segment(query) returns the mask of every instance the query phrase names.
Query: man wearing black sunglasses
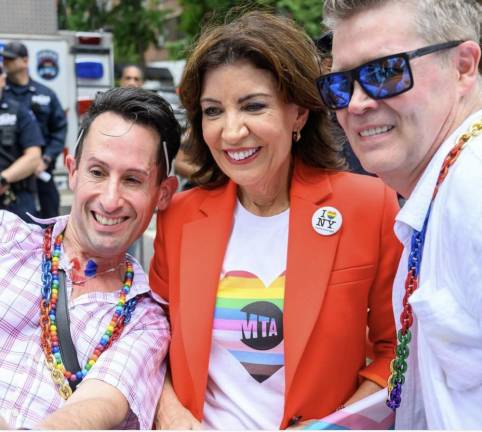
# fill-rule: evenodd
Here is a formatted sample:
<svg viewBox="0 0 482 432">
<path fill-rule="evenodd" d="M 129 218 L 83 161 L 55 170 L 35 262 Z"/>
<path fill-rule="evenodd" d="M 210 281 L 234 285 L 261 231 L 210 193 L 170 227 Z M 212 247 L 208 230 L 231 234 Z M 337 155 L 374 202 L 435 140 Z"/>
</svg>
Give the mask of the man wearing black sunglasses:
<svg viewBox="0 0 482 432">
<path fill-rule="evenodd" d="M 393 301 L 395 318 L 399 331 L 399 342 L 388 385 L 387 405 L 396 411 L 396 429 L 481 429 L 482 421 L 482 274 L 482 79 L 479 69 L 481 50 L 479 45 L 482 16 L 482 5 L 477 0 L 325 0 L 324 23 L 333 31 L 332 72 L 322 76 L 316 81 L 323 102 L 335 113 L 363 167 L 375 173 L 408 200 L 396 219 L 395 232 L 405 248 L 394 284 Z"/>
</svg>

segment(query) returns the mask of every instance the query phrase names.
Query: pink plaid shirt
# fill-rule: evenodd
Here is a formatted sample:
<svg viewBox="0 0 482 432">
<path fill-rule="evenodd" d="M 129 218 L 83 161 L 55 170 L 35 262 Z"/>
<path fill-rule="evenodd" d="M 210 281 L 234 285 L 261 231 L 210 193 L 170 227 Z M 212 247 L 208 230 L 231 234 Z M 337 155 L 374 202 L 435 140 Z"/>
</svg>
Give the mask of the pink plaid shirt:
<svg viewBox="0 0 482 432">
<path fill-rule="evenodd" d="M 40 343 L 39 317 L 41 294 L 41 272 L 43 229 L 35 225 L 27 224 L 11 213 L 0 210 L 0 414 L 12 428 L 33 428 L 46 416 L 61 407 L 64 403 L 50 375 Z M 169 325 L 161 307 L 150 291 L 145 273 L 138 263 L 134 261 L 134 279 L 129 298 L 142 293 L 150 293 L 139 302 L 120 338 L 107 350 L 103 353 L 85 378 L 101 380 L 112 385 L 122 392 L 129 403 L 129 414 L 118 429 L 151 429 L 165 374 L 165 360 L 170 338 Z M 112 316 L 119 292 L 109 293 L 93 292 L 69 300 L 70 328 L 80 365 L 84 365 L 103 334 Z M 55 223 L 53 238 L 63 231 L 67 223 L 68 216 L 52 219 Z M 62 268 L 68 268 L 68 259 L 62 251 L 60 262 Z M 72 288 L 70 279 L 66 273 L 66 289 L 69 294 Z"/>
</svg>

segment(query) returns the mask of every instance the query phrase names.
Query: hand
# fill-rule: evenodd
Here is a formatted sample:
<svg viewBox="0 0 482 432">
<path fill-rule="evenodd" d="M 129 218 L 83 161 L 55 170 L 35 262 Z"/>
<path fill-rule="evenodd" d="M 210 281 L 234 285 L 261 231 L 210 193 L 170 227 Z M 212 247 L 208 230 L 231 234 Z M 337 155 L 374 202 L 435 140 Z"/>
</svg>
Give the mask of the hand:
<svg viewBox="0 0 482 432">
<path fill-rule="evenodd" d="M 170 405 L 161 409 L 158 407 L 155 423 L 156 429 L 183 430 L 202 430 L 201 423 L 191 414 L 192 413 L 179 402 L 177 405 Z"/>
<path fill-rule="evenodd" d="M 155 428 L 158 429 L 183 430 L 197 430 L 202 429 L 201 424 L 192 414 L 189 410 L 182 405 L 177 396 L 172 385 L 169 373 L 166 377 L 160 399 L 158 404 L 155 421 Z"/>
<path fill-rule="evenodd" d="M 35 175 L 37 175 L 42 172 L 45 171 L 48 167 L 48 166 L 43 159 L 41 159 L 38 164 L 35 170 Z"/>
<path fill-rule="evenodd" d="M 382 387 L 375 383 L 369 380 L 364 380 L 355 392 L 343 405 L 336 409 L 336 411 L 354 403 L 382 389 Z M 319 419 L 306 420 L 299 422 L 292 426 L 287 429 L 307 429 L 310 425 L 319 421 Z"/>
<path fill-rule="evenodd" d="M 357 390 L 344 404 L 346 406 L 350 405 L 382 389 L 383 388 L 371 380 L 366 379 L 362 383 Z"/>
</svg>

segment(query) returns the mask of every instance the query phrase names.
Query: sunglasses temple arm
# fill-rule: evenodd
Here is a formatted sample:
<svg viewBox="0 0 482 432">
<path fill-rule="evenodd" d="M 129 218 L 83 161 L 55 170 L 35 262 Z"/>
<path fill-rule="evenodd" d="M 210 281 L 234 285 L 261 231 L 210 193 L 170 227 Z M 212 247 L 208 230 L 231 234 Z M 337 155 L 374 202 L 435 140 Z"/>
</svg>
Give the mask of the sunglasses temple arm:
<svg viewBox="0 0 482 432">
<path fill-rule="evenodd" d="M 170 167 L 169 160 L 168 156 L 167 145 L 166 141 L 162 141 L 163 150 L 165 158 L 166 168 L 166 176 L 169 176 L 170 172 Z"/>
</svg>

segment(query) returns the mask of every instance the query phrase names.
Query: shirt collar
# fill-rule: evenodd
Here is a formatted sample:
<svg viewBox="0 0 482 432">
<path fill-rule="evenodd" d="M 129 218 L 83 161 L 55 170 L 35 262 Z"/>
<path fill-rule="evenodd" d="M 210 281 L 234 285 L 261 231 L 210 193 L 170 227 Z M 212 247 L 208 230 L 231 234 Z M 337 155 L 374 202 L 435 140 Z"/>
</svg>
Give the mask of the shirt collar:
<svg viewBox="0 0 482 432">
<path fill-rule="evenodd" d="M 422 229 L 424 220 L 432 199 L 433 192 L 442 166 L 445 158 L 455 144 L 456 140 L 460 134 L 464 133 L 473 122 L 482 115 L 482 109 L 471 115 L 444 141 L 430 161 L 416 185 L 413 191 L 396 217 L 395 229 L 395 233 L 401 242 L 405 244 L 414 229 L 418 231 Z"/>
<path fill-rule="evenodd" d="M 29 78 L 29 80 L 27 84 L 26 85 L 16 84 L 7 79 L 5 89 L 13 92 L 17 94 L 21 94 L 29 92 L 34 92 L 36 91 L 36 87 L 33 82 L 31 78 Z"/>
<path fill-rule="evenodd" d="M 27 214 L 35 223 L 43 225 L 45 227 L 54 224 L 54 227 L 52 235 L 53 238 L 56 238 L 58 234 L 64 231 L 68 221 L 69 215 L 60 216 L 56 217 L 48 218 L 45 219 L 37 217 L 27 212 Z"/>
<path fill-rule="evenodd" d="M 146 273 L 144 271 L 139 263 L 133 256 L 129 256 L 129 258 L 133 264 L 134 270 L 134 279 L 132 287 L 127 299 L 129 299 L 139 294 L 150 293 L 158 303 L 165 304 L 166 302 L 158 296 L 153 293 L 150 288 Z M 52 235 L 54 239 L 65 230 L 70 215 L 67 215 L 45 219 L 36 217 L 28 213 L 28 216 L 35 222 L 46 226 L 54 224 Z M 61 257 L 61 263 L 64 268 L 66 268 L 70 265 Z"/>
</svg>

